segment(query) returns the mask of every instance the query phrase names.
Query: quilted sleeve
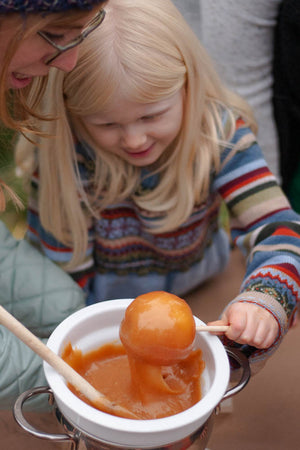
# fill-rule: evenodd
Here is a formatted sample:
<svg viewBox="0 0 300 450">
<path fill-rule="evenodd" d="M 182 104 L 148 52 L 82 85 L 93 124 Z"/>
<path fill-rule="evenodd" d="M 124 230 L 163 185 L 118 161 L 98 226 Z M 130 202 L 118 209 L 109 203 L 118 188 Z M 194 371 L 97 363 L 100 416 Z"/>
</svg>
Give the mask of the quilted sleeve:
<svg viewBox="0 0 300 450">
<path fill-rule="evenodd" d="M 1 221 L 0 224 L 0 303 L 5 308 L 35 334 L 40 337 L 48 337 L 55 327 L 70 314 L 84 306 L 84 296 L 82 290 L 69 276 L 26 241 L 16 241 Z M 11 408 L 18 395 L 28 389 L 35 386 L 43 386 L 47 384 L 44 374 L 41 359 L 4 327 L 0 325 L 0 409 Z M 47 402 L 47 395 L 37 397 L 31 404 L 31 407 L 45 409 Z"/>
<path fill-rule="evenodd" d="M 70 314 L 84 306 L 85 302 L 83 291 L 66 273 L 24 240 L 18 241 L 13 238 L 3 223 L 0 222 L 0 286 L 1 304 L 12 314 L 36 335 L 40 337 L 48 337 L 55 327 Z"/>
<path fill-rule="evenodd" d="M 48 386 L 43 371 L 42 360 L 35 353 L 19 340 L 9 331 L 4 327 L 0 325 L 0 366 L 1 370 L 0 385 L 0 409 L 11 409 L 19 395 L 28 389 L 37 386 Z M 37 410 L 37 408 L 41 410 L 47 410 L 48 400 L 46 395 L 41 395 L 36 397 L 34 401 L 30 401 L 30 409 Z"/>
</svg>

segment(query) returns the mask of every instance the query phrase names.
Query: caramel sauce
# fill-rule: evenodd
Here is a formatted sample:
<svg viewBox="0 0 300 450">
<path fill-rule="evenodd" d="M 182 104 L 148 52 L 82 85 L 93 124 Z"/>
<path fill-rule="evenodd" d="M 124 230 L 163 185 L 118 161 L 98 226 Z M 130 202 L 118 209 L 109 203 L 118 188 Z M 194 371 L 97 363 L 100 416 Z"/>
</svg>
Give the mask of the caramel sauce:
<svg viewBox="0 0 300 450">
<path fill-rule="evenodd" d="M 73 349 L 70 342 L 64 350 L 62 358 L 73 368 L 111 401 L 126 408 L 137 415 L 141 419 L 156 419 L 176 414 L 192 406 L 201 399 L 200 377 L 205 365 L 202 359 L 201 349 L 193 350 L 188 357 L 170 366 L 157 366 L 149 365 L 143 361 L 129 358 L 122 344 L 114 343 L 107 344 L 84 354 L 78 349 Z M 91 404 L 84 396 L 73 387 L 69 386 L 73 393 L 87 403 Z"/>
</svg>

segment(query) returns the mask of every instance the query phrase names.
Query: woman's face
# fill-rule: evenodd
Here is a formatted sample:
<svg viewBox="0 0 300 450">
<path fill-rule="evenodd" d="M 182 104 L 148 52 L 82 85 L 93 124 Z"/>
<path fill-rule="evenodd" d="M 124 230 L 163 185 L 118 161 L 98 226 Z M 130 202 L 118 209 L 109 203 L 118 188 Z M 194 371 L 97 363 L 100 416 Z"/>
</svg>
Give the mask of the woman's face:
<svg viewBox="0 0 300 450">
<path fill-rule="evenodd" d="M 44 76 L 48 74 L 50 67 L 55 67 L 66 72 L 72 71 L 77 61 L 78 51 L 78 47 L 71 49 L 59 56 L 51 63 L 47 66 L 46 62 L 55 52 L 55 48 L 39 35 L 35 33 L 22 41 L 10 62 L 8 69 L 7 88 L 18 89 L 27 86 L 35 76 Z M 42 31 L 46 34 L 55 42 L 59 44 L 64 45 L 72 40 L 81 32 L 84 27 L 95 15 L 96 11 L 95 10 L 82 13 L 81 18 L 76 18 L 72 24 L 68 27 L 63 27 L 55 26 L 55 21 L 37 31 Z M 15 35 L 16 29 L 24 19 L 18 14 L 5 15 L 5 20 L 0 18 L 0 73 L 5 54 L 12 39 Z M 40 16 L 31 14 L 26 19 L 24 23 L 24 27 L 30 28 L 37 24 L 41 20 Z"/>
<path fill-rule="evenodd" d="M 142 167 L 155 163 L 177 136 L 181 128 L 183 113 L 184 90 L 182 89 L 174 95 L 164 100 L 155 103 L 147 104 L 138 103 L 116 96 L 115 100 L 106 112 L 86 116 L 82 118 L 84 124 L 89 134 L 99 146 L 106 151 L 117 155 L 133 165 Z"/>
</svg>

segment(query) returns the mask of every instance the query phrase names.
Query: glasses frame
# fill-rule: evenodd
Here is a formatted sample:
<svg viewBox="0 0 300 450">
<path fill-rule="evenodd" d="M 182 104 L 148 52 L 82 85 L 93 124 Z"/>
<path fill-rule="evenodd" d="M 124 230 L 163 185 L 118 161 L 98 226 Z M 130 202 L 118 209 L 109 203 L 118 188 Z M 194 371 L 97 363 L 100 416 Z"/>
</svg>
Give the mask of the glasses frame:
<svg viewBox="0 0 300 450">
<path fill-rule="evenodd" d="M 47 65 L 51 64 L 55 59 L 65 52 L 76 47 L 77 46 L 82 43 L 85 38 L 97 28 L 101 25 L 105 17 L 106 13 L 105 9 L 101 9 L 95 16 L 87 25 L 80 34 L 67 44 L 63 46 L 57 44 L 53 41 L 42 31 L 38 31 L 37 34 L 40 36 L 56 49 L 56 52 L 44 63 Z"/>
</svg>

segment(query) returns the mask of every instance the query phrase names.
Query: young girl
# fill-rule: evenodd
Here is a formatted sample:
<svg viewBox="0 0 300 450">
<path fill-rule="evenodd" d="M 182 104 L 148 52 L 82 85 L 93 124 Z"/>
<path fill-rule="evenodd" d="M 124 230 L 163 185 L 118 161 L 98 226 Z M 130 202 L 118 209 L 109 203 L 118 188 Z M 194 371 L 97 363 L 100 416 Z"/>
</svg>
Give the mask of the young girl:
<svg viewBox="0 0 300 450">
<path fill-rule="evenodd" d="M 0 122 L 13 129 L 24 131 L 28 130 L 37 131 L 32 124 L 31 114 L 35 115 L 35 107 L 40 95 L 32 96 L 27 104 L 22 92 L 31 82 L 34 77 L 48 74 L 51 66 L 64 71 L 71 70 L 75 65 L 78 54 L 78 44 L 101 24 L 105 14 L 100 9 L 104 0 L 0 0 Z M 48 259 L 25 241 L 17 241 L 9 232 L 4 224 L 0 221 L 0 282 L 1 288 L 0 303 L 41 338 L 48 337 L 51 332 L 64 318 L 85 304 L 82 292 L 70 277 L 62 271 Z M 35 385 L 46 384 L 41 359 L 4 327 L 0 325 L 0 369 L 1 373 L 0 386 L 0 409 L 11 408 L 18 394 Z M 0 213 L 4 210 L 7 198 L 12 197 L 16 202 L 16 195 L 0 180 Z M 43 81 L 40 79 L 40 85 L 42 93 Z"/>
<path fill-rule="evenodd" d="M 247 269 L 240 295 L 231 302 L 223 313 L 220 323 L 229 324 L 228 338 L 246 347 L 253 362 L 272 352 L 288 329 L 299 297 L 299 216 L 293 212 L 265 163 L 253 132 L 256 128 L 250 111 L 243 101 L 226 90 L 218 78 L 207 55 L 178 11 L 169 0 L 111 0 L 106 8 L 106 21 L 81 48 L 78 66 L 68 76 L 53 71 L 40 113 L 61 117 L 59 122 L 47 122 L 44 131 L 54 137 L 47 140 L 40 137 L 37 148 L 22 138 L 19 143 L 19 161 L 24 171 L 28 165 L 36 169 L 32 179 L 33 193 L 30 200 L 28 238 L 53 260 L 67 270 L 87 293 L 87 304 L 114 298 L 133 297 L 152 290 L 166 290 L 181 296 L 224 268 L 229 256 L 229 238 L 219 222 L 221 199 L 226 202 L 231 218 L 231 233 L 234 241 L 248 257 Z M 59 84 L 64 91 L 64 105 L 55 89 Z"/>
</svg>

